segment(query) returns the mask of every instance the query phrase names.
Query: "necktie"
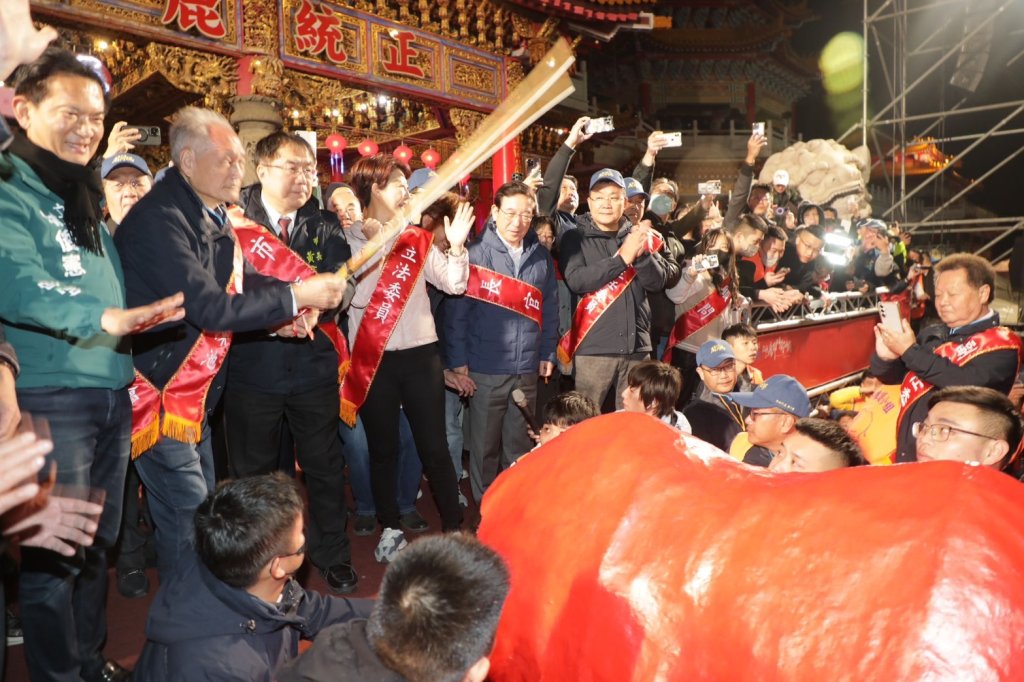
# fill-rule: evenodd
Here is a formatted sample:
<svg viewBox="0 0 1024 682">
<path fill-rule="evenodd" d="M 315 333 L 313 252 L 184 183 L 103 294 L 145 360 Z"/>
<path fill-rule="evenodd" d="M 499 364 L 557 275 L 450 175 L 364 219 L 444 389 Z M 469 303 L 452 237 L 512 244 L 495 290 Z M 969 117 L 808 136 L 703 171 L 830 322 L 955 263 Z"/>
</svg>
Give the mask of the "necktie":
<svg viewBox="0 0 1024 682">
<path fill-rule="evenodd" d="M 289 227 L 291 223 L 291 218 L 287 217 L 280 217 L 278 221 L 279 231 L 279 236 L 282 242 L 287 246 L 289 242 Z"/>
</svg>

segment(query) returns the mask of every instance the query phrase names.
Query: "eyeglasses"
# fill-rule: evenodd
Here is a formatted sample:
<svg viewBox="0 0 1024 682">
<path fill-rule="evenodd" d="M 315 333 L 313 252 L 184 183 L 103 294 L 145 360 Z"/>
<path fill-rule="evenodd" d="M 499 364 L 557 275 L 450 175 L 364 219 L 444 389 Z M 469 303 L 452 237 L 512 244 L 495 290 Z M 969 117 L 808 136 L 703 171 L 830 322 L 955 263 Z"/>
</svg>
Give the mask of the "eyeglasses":
<svg viewBox="0 0 1024 682">
<path fill-rule="evenodd" d="M 508 220 L 518 220 L 521 222 L 527 222 L 532 221 L 534 214 L 533 212 L 516 212 L 499 208 L 499 213 L 503 214 Z"/>
<path fill-rule="evenodd" d="M 715 368 L 702 366 L 703 370 L 709 374 L 722 376 L 736 371 L 736 367 L 734 362 L 728 362 L 730 363 L 725 363 Z"/>
<path fill-rule="evenodd" d="M 930 439 L 935 442 L 946 442 L 952 432 L 956 432 L 992 440 L 1000 440 L 993 437 L 959 428 L 943 424 L 930 424 L 926 422 L 916 422 L 912 424 L 911 432 L 915 438 L 920 438 L 923 433 L 927 433 Z"/>
<path fill-rule="evenodd" d="M 306 550 L 306 543 L 304 542 L 300 548 L 293 552 L 279 555 L 278 554 L 279 558 L 283 558 L 305 554 Z"/>
<path fill-rule="evenodd" d="M 748 417 L 754 420 L 760 417 L 769 416 L 780 416 L 785 414 L 784 412 L 776 411 L 753 411 L 753 410 L 748 413 Z"/>
<path fill-rule="evenodd" d="M 265 167 L 279 169 L 292 176 L 297 176 L 301 174 L 310 177 L 317 177 L 317 171 L 316 166 L 310 165 L 305 166 L 283 165 L 283 166 L 267 164 L 260 164 Z"/>
</svg>

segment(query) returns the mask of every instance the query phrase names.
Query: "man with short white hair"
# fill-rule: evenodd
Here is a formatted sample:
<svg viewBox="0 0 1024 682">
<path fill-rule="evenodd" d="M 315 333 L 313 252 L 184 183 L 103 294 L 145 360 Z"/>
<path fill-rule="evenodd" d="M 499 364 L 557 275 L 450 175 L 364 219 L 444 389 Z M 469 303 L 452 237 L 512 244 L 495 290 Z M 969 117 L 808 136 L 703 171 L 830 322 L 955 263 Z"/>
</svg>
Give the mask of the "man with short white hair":
<svg viewBox="0 0 1024 682">
<path fill-rule="evenodd" d="M 363 220 L 361 205 L 353 190 L 347 183 L 331 183 L 325 195 L 326 196 L 325 209 L 335 214 L 343 230 L 348 230 L 354 223 Z"/>
<path fill-rule="evenodd" d="M 261 235 L 243 247 L 242 234 L 253 235 L 253 227 L 237 207 L 227 208 L 239 200 L 245 157 L 242 144 L 227 119 L 213 111 L 188 106 L 177 113 L 169 134 L 174 166 L 132 210 L 115 235 L 124 271 L 128 301 L 147 300 L 156 292 L 183 290 L 187 304 L 185 320 L 133 338 L 135 370 L 132 447 L 137 469 L 147 489 L 161 575 L 166 578 L 191 543 L 193 512 L 214 485 L 213 461 L 206 415 L 215 408 L 222 394 L 231 332 L 277 329 L 300 317 L 302 309 L 331 309 L 340 303 L 346 284 L 334 275 L 317 275 L 292 284 L 260 275 L 245 275 L 235 271 L 236 238 L 243 256 L 250 260 L 267 251 Z"/>
</svg>

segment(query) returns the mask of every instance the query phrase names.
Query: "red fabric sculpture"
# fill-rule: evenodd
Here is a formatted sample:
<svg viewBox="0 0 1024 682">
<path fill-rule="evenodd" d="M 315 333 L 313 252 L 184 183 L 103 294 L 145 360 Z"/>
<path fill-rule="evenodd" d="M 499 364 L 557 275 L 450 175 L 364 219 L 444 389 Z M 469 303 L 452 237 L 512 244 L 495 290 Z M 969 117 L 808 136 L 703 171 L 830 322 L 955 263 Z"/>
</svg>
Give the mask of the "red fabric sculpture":
<svg viewBox="0 0 1024 682">
<path fill-rule="evenodd" d="M 1008 476 L 989 469 L 948 462 L 849 469 L 820 474 L 773 474 L 744 465 L 646 415 L 618 413 L 580 423 L 500 476 L 484 498 L 479 537 L 506 558 L 513 583 L 498 631 L 490 678 L 496 682 L 536 681 L 851 680 L 1024 680 L 1024 531 L 1020 524 L 1024 487 Z"/>
</svg>

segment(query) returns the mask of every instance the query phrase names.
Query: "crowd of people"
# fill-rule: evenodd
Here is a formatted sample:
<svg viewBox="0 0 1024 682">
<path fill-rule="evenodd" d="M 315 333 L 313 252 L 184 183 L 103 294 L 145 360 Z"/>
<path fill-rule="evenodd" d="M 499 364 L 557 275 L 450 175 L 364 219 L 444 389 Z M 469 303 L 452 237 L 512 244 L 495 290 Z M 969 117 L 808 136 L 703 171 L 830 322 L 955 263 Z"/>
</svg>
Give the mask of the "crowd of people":
<svg viewBox="0 0 1024 682">
<path fill-rule="evenodd" d="M 136 680 L 281 679 L 482 680 L 509 581 L 501 559 L 466 533 L 491 483 L 526 454 L 602 411 L 635 411 L 706 441 L 749 465 L 780 473 L 825 471 L 867 464 L 860 445 L 838 419 L 854 415 L 813 408 L 807 390 L 793 375 L 760 373 L 752 306 L 782 312 L 835 291 L 908 290 L 931 302 L 941 324 L 924 328 L 876 326 L 870 374 L 880 385 L 901 386 L 895 461 L 950 459 L 1012 471 L 1022 440 L 1020 412 L 1007 396 L 1020 370 L 1022 343 L 990 307 L 995 285 L 993 267 L 980 257 L 955 253 L 930 266 L 905 235 L 872 218 L 839 220 L 835 209 L 804 203 L 783 170 L 767 185 L 754 184 L 755 164 L 767 140 L 754 133 L 725 210 L 712 195 L 686 206 L 677 183 L 656 173 L 656 158 L 668 139 L 656 131 L 630 177 L 608 167 L 583 180 L 568 174 L 574 152 L 590 138 L 580 117 L 546 168 L 498 187 L 484 225 L 455 192 L 410 216 L 415 196 L 434 179 L 384 153 L 359 159 L 342 182 L 319 188 L 315 148 L 286 130 L 267 135 L 248 155 L 228 119 L 210 110 L 188 106 L 175 114 L 169 135 L 171 164 L 156 173 L 132 150 L 136 131 L 114 123 L 99 163 L 111 85 L 89 61 L 57 47 L 15 12 L 2 18 L 30 34 L 13 80 L 17 132 L 2 131 L 7 149 L 0 158 L 0 454 L 4 534 L 22 546 L 18 598 L 26 658 L 32 680 L 124 680 L 131 674 L 105 656 L 108 558 L 117 553 L 117 588 L 130 597 L 149 592 L 139 518 L 152 527 L 160 587 L 150 610 Z M 379 536 L 373 557 L 389 566 L 374 602 L 304 591 L 292 578 L 307 556 L 333 594 L 350 594 L 359 583 L 350 548 L 346 480 L 354 498 L 352 533 Z M 414 505 L 425 476 L 445 534 L 409 543 L 405 534 L 430 528 Z M 222 419 L 229 481 L 217 481 L 211 434 Z M 829 234 L 845 238 L 840 267 L 822 255 Z M 299 463 L 305 494 L 282 471 Z M 256 167 L 256 183 L 241 187 L 247 160 Z M 298 639 L 316 639 L 300 657 Z M 51 479 L 36 482 L 45 463 Z"/>
</svg>

